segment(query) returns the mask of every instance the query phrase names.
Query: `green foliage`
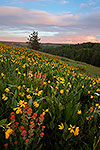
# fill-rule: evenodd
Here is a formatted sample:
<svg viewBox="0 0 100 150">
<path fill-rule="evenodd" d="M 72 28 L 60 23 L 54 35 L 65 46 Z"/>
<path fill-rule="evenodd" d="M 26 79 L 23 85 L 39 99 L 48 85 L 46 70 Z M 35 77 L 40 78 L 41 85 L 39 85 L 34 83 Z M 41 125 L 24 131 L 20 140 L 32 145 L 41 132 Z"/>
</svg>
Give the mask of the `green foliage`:
<svg viewBox="0 0 100 150">
<path fill-rule="evenodd" d="M 63 149 L 68 150 L 96 150 L 100 150 L 100 108 L 100 97 L 97 95 L 100 94 L 100 77 L 96 78 L 90 77 L 85 74 L 82 74 L 82 70 L 84 73 L 85 67 L 80 63 L 77 65 L 75 65 L 72 60 L 72 64 L 70 60 L 66 61 L 67 59 L 41 53 L 30 49 L 8 46 L 0 43 L 0 124 L 6 124 L 6 129 L 8 124 L 11 120 L 11 112 L 14 111 L 16 121 L 13 120 L 9 127 L 11 128 L 15 128 L 15 122 L 19 122 L 17 130 L 13 132 L 18 134 L 10 134 L 9 139 L 5 139 L 4 134 L 0 134 L 0 145 L 4 148 L 4 144 L 9 143 L 5 149 L 16 149 L 20 150 L 20 146 L 22 145 L 22 149 L 45 149 L 54 149 L 59 150 Z M 28 130 L 32 115 L 28 115 L 27 110 L 23 111 L 25 107 L 21 105 L 19 107 L 19 101 L 21 104 L 29 103 L 33 113 L 37 113 L 38 115 L 36 120 L 38 121 L 40 113 L 44 119 L 42 124 L 45 125 L 44 132 L 44 137 L 39 140 L 39 135 L 33 143 L 28 145 L 29 146 L 25 145 L 24 141 L 19 131 L 20 125 L 27 125 L 24 130 L 27 130 L 27 137 L 29 137 L 29 134 Z M 42 126 L 40 122 L 35 126 L 38 131 L 38 125 Z M 0 128 L 0 133 L 4 132 L 3 128 Z M 17 145 L 15 143 L 16 137 L 18 142 Z M 34 136 L 38 134 L 36 131 Z M 33 140 L 30 137 L 29 141 Z M 24 117 L 22 116 L 24 112 Z"/>
<path fill-rule="evenodd" d="M 41 51 L 55 55 L 61 56 L 75 60 L 88 63 L 89 64 L 91 64 L 95 66 L 99 66 L 100 68 L 100 43 L 95 43 L 87 42 L 89 43 L 75 44 L 69 44 L 53 46 L 42 46 L 42 50 Z"/>
<path fill-rule="evenodd" d="M 29 35 L 28 41 L 27 44 L 28 42 L 28 47 L 31 48 L 35 50 L 39 50 L 40 48 L 40 42 L 39 44 L 40 38 L 38 36 L 38 32 L 34 31 L 33 32 L 33 33 Z"/>
</svg>

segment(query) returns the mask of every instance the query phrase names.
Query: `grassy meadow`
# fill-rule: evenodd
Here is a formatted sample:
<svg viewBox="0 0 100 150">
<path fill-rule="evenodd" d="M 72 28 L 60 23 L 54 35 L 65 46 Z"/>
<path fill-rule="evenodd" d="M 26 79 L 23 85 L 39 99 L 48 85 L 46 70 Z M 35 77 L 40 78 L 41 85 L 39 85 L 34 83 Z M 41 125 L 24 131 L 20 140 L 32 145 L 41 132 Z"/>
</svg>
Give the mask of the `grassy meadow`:
<svg viewBox="0 0 100 150">
<path fill-rule="evenodd" d="M 54 56 L 30 49 L 18 47 L 14 47 L 10 45 L 0 44 L 0 143 L 1 149 L 10 150 L 55 150 L 100 150 L 100 68 L 89 65 L 68 59 L 67 58 Z"/>
</svg>

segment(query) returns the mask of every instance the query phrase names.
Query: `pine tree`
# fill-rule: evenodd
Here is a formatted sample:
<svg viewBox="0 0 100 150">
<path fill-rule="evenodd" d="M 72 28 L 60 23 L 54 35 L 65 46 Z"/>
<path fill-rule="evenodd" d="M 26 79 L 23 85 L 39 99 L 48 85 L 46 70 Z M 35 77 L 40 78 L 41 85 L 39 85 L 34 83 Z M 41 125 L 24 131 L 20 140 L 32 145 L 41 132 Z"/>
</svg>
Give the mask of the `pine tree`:
<svg viewBox="0 0 100 150">
<path fill-rule="evenodd" d="M 29 35 L 28 41 L 27 44 L 28 42 L 28 47 L 31 48 L 35 50 L 39 50 L 40 48 L 40 42 L 39 44 L 40 38 L 38 36 L 38 32 L 34 31 L 33 32 L 33 33 Z"/>
</svg>

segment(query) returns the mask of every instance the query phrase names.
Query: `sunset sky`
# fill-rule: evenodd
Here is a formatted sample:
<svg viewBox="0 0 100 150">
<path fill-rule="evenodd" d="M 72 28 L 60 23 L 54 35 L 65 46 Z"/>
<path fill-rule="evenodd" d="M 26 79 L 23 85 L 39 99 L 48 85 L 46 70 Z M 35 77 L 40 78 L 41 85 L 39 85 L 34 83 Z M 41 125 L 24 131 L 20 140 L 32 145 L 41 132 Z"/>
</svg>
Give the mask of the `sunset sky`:
<svg viewBox="0 0 100 150">
<path fill-rule="evenodd" d="M 18 0 L 0 0 L 0 41 L 11 41 L 26 42 L 29 34 L 32 33 L 33 30 L 38 31 L 41 42 L 58 43 L 71 43 L 92 42 L 100 42 L 100 0 Z"/>
</svg>

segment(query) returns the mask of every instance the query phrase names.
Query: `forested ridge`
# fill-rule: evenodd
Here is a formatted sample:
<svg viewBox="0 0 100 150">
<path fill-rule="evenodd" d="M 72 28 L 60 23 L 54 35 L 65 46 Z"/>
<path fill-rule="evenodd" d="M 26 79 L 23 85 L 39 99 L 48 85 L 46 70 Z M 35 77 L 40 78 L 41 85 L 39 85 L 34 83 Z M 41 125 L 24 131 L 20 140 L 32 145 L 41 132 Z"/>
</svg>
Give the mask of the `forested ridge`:
<svg viewBox="0 0 100 150">
<path fill-rule="evenodd" d="M 100 68 L 100 43 L 95 43 L 87 42 L 89 43 L 75 44 L 56 45 L 54 46 L 43 45 L 41 51 L 55 55 L 61 56 L 75 60 L 85 62 L 89 64 L 96 65 L 94 66 L 99 66 Z"/>
</svg>

